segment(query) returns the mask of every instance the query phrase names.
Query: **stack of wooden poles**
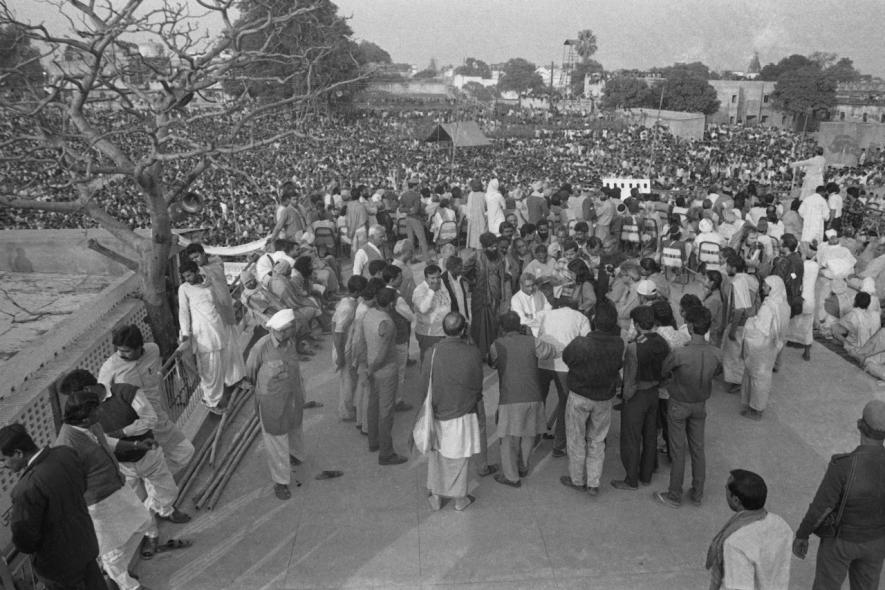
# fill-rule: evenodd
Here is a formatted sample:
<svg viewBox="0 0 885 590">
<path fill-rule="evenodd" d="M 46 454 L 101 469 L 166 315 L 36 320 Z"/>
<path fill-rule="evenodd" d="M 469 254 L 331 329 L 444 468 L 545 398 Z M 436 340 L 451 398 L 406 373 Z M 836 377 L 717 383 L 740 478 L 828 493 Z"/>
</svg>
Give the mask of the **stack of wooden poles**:
<svg viewBox="0 0 885 590">
<path fill-rule="evenodd" d="M 179 493 L 174 505 L 179 506 L 187 496 L 188 491 L 196 482 L 207 462 L 212 471 L 208 479 L 193 496 L 195 508 L 211 510 L 215 507 L 220 497 L 252 443 L 260 432 L 260 423 L 253 404 L 246 404 L 252 396 L 252 387 L 240 387 L 234 392 L 228 405 L 228 409 L 222 416 L 215 429 L 195 454 L 186 468 L 179 485 Z M 248 405 L 248 416 L 242 426 L 233 436 L 224 453 L 219 456 L 219 449 L 227 426 L 234 423 L 241 410 Z"/>
</svg>

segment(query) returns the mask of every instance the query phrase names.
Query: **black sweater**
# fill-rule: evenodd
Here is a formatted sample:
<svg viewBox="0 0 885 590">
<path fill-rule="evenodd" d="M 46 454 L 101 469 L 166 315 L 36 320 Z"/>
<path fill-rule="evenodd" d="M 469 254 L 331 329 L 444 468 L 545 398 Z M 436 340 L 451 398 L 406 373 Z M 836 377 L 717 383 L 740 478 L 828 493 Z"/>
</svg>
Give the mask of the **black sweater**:
<svg viewBox="0 0 885 590">
<path fill-rule="evenodd" d="M 619 374 L 623 361 L 625 345 L 620 335 L 596 331 L 576 338 L 563 350 L 562 359 L 569 368 L 567 383 L 570 391 L 594 401 L 605 401 L 614 397 Z"/>
</svg>

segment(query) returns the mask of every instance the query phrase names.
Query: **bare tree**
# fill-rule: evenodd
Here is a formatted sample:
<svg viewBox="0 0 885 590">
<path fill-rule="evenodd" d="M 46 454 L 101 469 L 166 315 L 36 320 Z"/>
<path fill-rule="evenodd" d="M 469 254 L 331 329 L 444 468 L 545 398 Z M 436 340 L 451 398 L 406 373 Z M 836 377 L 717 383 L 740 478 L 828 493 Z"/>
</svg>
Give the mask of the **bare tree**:
<svg viewBox="0 0 885 590">
<path fill-rule="evenodd" d="M 47 66 L 47 78 L 40 84 L 20 74 L 30 63 L 20 63 L 0 69 L 0 96 L 5 79 L 26 80 L 26 92 L 15 100 L 0 99 L 0 167 L 38 167 L 42 171 L 14 184 L 0 184 L 0 207 L 86 216 L 134 249 L 138 255 L 128 259 L 104 247 L 104 252 L 136 271 L 141 279 L 141 292 L 157 341 L 166 355 L 173 349 L 176 334 L 167 295 L 166 275 L 173 244 L 172 221 L 181 200 L 205 171 L 220 168 L 236 175 L 235 155 L 268 146 L 303 130 L 303 114 L 332 93 L 363 77 L 360 73 L 347 80 L 313 82 L 313 65 L 335 48 L 320 45 L 300 55 L 275 54 L 270 40 L 298 20 L 319 27 L 327 26 L 311 16 L 317 3 L 293 2 L 288 7 L 245 18 L 235 10 L 236 0 L 198 0 L 180 5 L 168 0 L 46 0 L 46 9 L 64 15 L 68 25 L 62 31 L 18 20 L 6 0 L 0 0 L 0 27 L 9 27 L 41 50 L 40 58 Z M 298 90 L 258 100 L 245 91 L 235 97 L 222 94 L 222 82 L 236 79 L 244 89 L 250 82 L 288 86 Z M 301 60 L 301 67 L 289 68 L 285 77 L 262 77 L 261 71 L 250 74 L 249 64 L 257 62 Z M 138 207 L 149 219 L 149 236 L 139 235 L 120 211 Z M 205 23 L 216 23 L 222 32 L 211 36 Z M 120 195 L 129 195 L 130 202 L 107 205 Z M 139 47 L 153 45 L 153 52 L 141 51 Z"/>
</svg>

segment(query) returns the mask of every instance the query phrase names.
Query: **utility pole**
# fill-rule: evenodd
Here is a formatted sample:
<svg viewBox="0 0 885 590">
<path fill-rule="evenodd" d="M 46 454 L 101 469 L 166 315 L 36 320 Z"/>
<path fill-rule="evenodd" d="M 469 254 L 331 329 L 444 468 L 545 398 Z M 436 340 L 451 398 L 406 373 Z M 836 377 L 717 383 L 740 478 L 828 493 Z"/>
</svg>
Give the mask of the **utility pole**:
<svg viewBox="0 0 885 590">
<path fill-rule="evenodd" d="M 550 68 L 550 82 L 549 84 L 550 90 L 551 95 L 553 91 L 553 89 L 554 71 L 555 63 L 554 61 L 551 61 Z"/>
</svg>

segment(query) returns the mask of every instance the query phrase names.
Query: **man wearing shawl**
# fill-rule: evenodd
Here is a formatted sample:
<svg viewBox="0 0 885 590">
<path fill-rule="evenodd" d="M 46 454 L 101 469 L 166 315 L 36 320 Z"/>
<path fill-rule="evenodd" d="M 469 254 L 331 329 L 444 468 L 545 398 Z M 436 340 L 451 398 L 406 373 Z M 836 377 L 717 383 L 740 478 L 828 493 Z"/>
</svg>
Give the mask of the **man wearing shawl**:
<svg viewBox="0 0 885 590">
<path fill-rule="evenodd" d="M 820 268 L 814 257 L 814 251 L 806 244 L 800 244 L 799 248 L 804 258 L 801 292 L 802 298 L 802 308 L 801 313 L 791 318 L 789 324 L 787 337 L 788 341 L 804 347 L 803 360 L 810 361 L 810 351 L 813 340 L 813 326 L 815 318 L 816 304 L 815 294 L 817 280 Z"/>
<path fill-rule="evenodd" d="M 292 310 L 296 319 L 296 336 L 301 338 L 310 334 L 310 321 L 316 318 L 319 322 L 322 315 L 322 310 L 314 299 L 304 293 L 300 293 L 291 278 L 292 272 L 292 266 L 288 260 L 280 260 L 274 264 L 273 271 L 268 287 L 270 294 L 285 307 Z M 306 344 L 299 345 L 299 354 L 313 354 Z"/>
<path fill-rule="evenodd" d="M 482 249 L 465 264 L 464 274 L 472 284 L 471 299 L 471 334 L 483 357 L 487 357 L 492 342 L 497 334 L 497 318 L 501 310 L 502 299 L 505 292 L 505 271 L 504 262 L 497 249 L 497 240 L 492 233 L 486 232 L 480 238 Z"/>
<path fill-rule="evenodd" d="M 762 477 L 752 472 L 736 468 L 730 472 L 726 490 L 726 500 L 729 507 L 735 513 L 714 538 L 708 549 L 705 567 L 711 571 L 710 590 L 746 589 L 763 590 L 779 590 L 789 588 L 792 534 L 790 527 L 780 516 L 770 513 L 764 508 L 767 497 L 767 487 Z"/>
<path fill-rule="evenodd" d="M 178 289 L 180 337 L 181 342 L 190 341 L 196 357 L 201 383 L 203 402 L 212 413 L 222 413 L 225 394 L 243 378 L 243 358 L 237 340 L 236 327 L 225 322 L 220 305 L 210 282 L 200 274 L 197 264 L 189 259 L 180 263 L 180 273 L 184 280 Z"/>
<path fill-rule="evenodd" d="M 443 320 L 444 338 L 434 348 L 430 362 L 424 363 L 422 373 L 423 391 L 430 385 L 430 390 L 435 438 L 434 446 L 428 454 L 428 470 L 427 483 L 430 507 L 435 511 L 441 509 L 442 497 L 454 498 L 454 510 L 465 510 L 475 499 L 468 495 L 468 475 L 469 457 L 481 452 L 481 436 L 477 411 L 482 404 L 483 372 L 482 354 L 465 339 L 467 323 L 461 314 L 451 311 Z M 451 367 L 458 367 L 457 371 L 450 370 Z"/>
<path fill-rule="evenodd" d="M 480 237 L 487 229 L 485 214 L 486 207 L 485 200 L 485 196 L 482 190 L 482 182 L 478 179 L 474 179 L 469 182 L 471 191 L 467 197 L 466 211 L 467 225 L 467 247 L 476 250 L 481 249 Z"/>
<path fill-rule="evenodd" d="M 505 221 L 505 216 L 504 211 L 506 207 L 506 202 L 503 196 L 499 191 L 499 181 L 496 179 L 491 179 L 488 184 L 485 197 L 488 231 L 496 236 L 500 235 L 500 224 Z"/>
<path fill-rule="evenodd" d="M 294 338 L 296 318 L 292 309 L 284 309 L 274 314 L 266 326 L 270 332 L 257 342 L 251 351 L 246 364 L 247 374 L 255 387 L 255 396 L 269 468 L 277 498 L 285 500 L 290 498 L 291 466 L 299 465 L 304 457 L 304 447 L 302 437 L 302 426 L 304 394 L 298 354 Z"/>
<path fill-rule="evenodd" d="M 744 363 L 741 357 L 741 345 L 745 323 L 753 311 L 753 302 L 755 298 L 755 291 L 752 287 L 755 279 L 746 274 L 746 263 L 739 255 L 733 254 L 726 259 L 726 271 L 730 278 L 726 308 L 726 326 L 722 343 L 723 357 L 723 377 L 726 384 L 730 386 L 729 393 L 738 393 L 743 379 Z"/>
<path fill-rule="evenodd" d="M 764 300 L 757 314 L 747 320 L 743 333 L 741 357 L 744 361 L 745 369 L 741 386 L 742 416 L 760 421 L 767 404 L 771 389 L 772 377 L 775 361 L 786 340 L 790 316 L 790 308 L 786 298 L 786 289 L 781 278 L 771 274 L 765 280 L 762 286 Z"/>
</svg>

